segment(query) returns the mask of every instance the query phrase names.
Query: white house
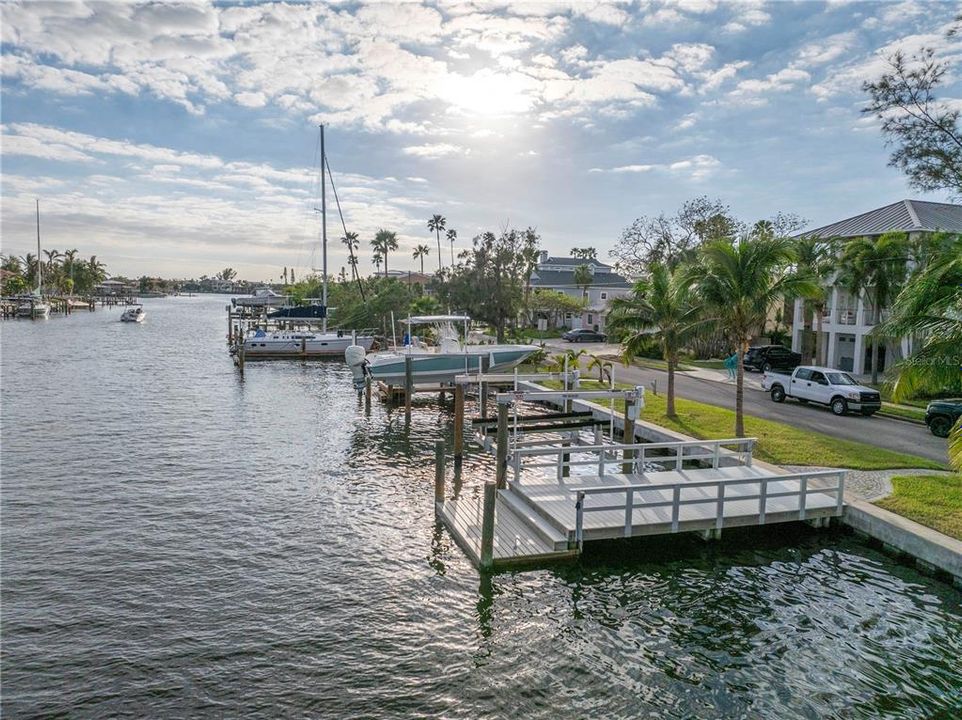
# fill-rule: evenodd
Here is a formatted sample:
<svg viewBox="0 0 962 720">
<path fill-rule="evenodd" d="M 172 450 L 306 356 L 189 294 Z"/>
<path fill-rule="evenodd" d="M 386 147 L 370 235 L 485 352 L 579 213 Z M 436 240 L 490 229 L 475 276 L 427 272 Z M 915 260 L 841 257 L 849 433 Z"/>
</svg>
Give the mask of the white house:
<svg viewBox="0 0 962 720">
<path fill-rule="evenodd" d="M 546 251 L 542 251 L 540 260 L 531 278 L 531 288 L 536 289 L 561 291 L 569 296 L 581 300 L 584 296 L 584 287 L 575 283 L 575 269 L 582 265 L 588 266 L 592 273 L 592 281 L 587 292 L 587 303 L 582 315 L 572 315 L 564 319 L 564 326 L 575 328 L 584 327 L 604 332 L 609 303 L 612 298 L 630 294 L 631 283 L 624 277 L 616 273 L 611 266 L 594 259 L 588 260 L 571 257 L 549 257 Z"/>
<path fill-rule="evenodd" d="M 874 308 L 864 294 L 857 299 L 833 279 L 827 286 L 830 291 L 821 326 L 824 364 L 857 374 L 866 374 L 871 369 L 871 340 L 867 338 L 876 324 L 887 317 L 888 308 Z M 906 232 L 911 240 L 927 233 L 941 232 L 962 233 L 962 205 L 904 200 L 826 226 L 802 233 L 797 236 L 830 239 L 877 238 L 889 231 Z M 795 300 L 792 349 L 803 354 L 803 358 L 812 356 L 817 325 L 815 316 L 805 318 L 804 301 Z M 911 339 L 907 337 L 884 341 L 880 346 L 878 370 L 882 371 L 894 362 L 909 356 L 912 352 Z"/>
</svg>

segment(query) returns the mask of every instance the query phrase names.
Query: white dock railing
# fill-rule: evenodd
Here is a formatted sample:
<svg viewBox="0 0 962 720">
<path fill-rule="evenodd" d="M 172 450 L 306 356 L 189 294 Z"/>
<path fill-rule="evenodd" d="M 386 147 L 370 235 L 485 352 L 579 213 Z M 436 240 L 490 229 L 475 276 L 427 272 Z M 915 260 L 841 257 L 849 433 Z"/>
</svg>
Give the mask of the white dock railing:
<svg viewBox="0 0 962 720">
<path fill-rule="evenodd" d="M 729 502 L 759 501 L 758 524 L 765 524 L 768 501 L 774 498 L 798 498 L 798 520 L 806 519 L 807 498 L 810 494 L 817 493 L 832 495 L 835 501 L 835 517 L 843 513 L 846 470 L 826 470 L 784 475 L 701 481 L 665 482 L 654 481 L 647 484 L 602 486 L 581 488 L 577 491 L 575 526 L 575 537 L 579 550 L 583 547 L 585 513 L 624 510 L 624 537 L 632 536 L 634 509 L 671 507 L 671 532 L 678 532 L 682 507 L 694 505 L 715 505 L 714 527 L 719 530 L 724 527 L 724 507 Z M 587 496 L 599 494 L 624 494 L 624 502 L 613 505 L 585 507 Z M 681 498 L 681 491 L 694 488 L 718 488 L 715 497 Z M 738 485 L 759 485 L 758 494 L 726 495 L 726 488 Z M 671 491 L 671 500 L 655 499 L 647 499 L 643 493 L 660 490 Z M 772 492 L 769 488 L 770 483 L 797 483 L 797 488 Z M 810 480 L 835 479 L 835 484 L 826 486 L 817 483 L 813 486 Z"/>
<path fill-rule="evenodd" d="M 731 439 L 681 441 L 657 443 L 635 443 L 629 444 L 611 443 L 546 445 L 542 443 L 533 447 L 512 447 L 509 454 L 509 461 L 514 471 L 514 480 L 518 480 L 523 469 L 555 468 L 559 479 L 564 476 L 566 468 L 581 466 L 596 466 L 598 475 L 604 475 L 606 463 L 618 463 L 631 464 L 634 472 L 644 472 L 645 462 L 673 465 L 671 469 L 682 470 L 686 461 L 710 461 L 712 468 L 717 469 L 724 459 L 733 459 L 735 465 L 752 466 L 752 452 L 757 438 L 729 438 Z M 578 459 L 573 456 L 593 455 L 598 457 Z M 541 457 L 552 459 L 538 461 Z"/>
</svg>

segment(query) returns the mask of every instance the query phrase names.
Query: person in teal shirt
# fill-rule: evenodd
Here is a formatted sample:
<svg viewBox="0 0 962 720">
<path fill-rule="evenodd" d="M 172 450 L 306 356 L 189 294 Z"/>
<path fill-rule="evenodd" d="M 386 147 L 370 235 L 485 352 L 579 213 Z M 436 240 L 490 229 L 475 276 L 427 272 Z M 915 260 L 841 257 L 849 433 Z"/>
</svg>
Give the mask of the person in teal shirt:
<svg viewBox="0 0 962 720">
<path fill-rule="evenodd" d="M 724 360 L 724 366 L 728 372 L 728 380 L 736 380 L 737 353 L 733 353 Z"/>
</svg>

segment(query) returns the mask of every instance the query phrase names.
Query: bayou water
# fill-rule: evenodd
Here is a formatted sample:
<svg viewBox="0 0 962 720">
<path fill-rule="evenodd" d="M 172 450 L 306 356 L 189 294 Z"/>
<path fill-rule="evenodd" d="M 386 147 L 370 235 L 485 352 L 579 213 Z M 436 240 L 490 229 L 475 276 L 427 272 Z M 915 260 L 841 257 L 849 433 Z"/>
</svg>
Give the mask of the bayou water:
<svg viewBox="0 0 962 720">
<path fill-rule="evenodd" d="M 840 534 L 784 528 L 773 534 L 732 534 L 715 546 L 684 540 L 613 544 L 590 553 L 578 564 L 481 578 L 433 518 L 433 441 L 451 435 L 452 415 L 433 398 L 415 406 L 411 424 L 377 403 L 366 415 L 342 363 L 250 363 L 242 381 L 225 351 L 225 297 L 148 299 L 144 325 L 121 324 L 118 309 L 0 324 L 2 415 L 2 710 L 4 717 L 447 717 L 622 718 L 959 717 L 962 712 L 962 595 Z M 466 459 L 462 492 L 477 492 L 493 468 L 476 449 Z"/>
</svg>

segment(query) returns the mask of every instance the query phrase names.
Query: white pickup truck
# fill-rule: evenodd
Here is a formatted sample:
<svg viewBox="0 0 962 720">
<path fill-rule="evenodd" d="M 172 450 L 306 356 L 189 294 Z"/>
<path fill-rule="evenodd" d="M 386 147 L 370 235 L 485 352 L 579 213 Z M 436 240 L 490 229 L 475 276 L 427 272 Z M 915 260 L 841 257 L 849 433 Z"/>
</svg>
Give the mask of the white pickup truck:
<svg viewBox="0 0 962 720">
<path fill-rule="evenodd" d="M 828 405 L 834 414 L 843 415 L 850 411 L 856 411 L 869 417 L 881 408 L 881 400 L 879 392 L 869 387 L 859 385 L 851 376 L 844 372 L 830 368 L 814 366 L 799 366 L 790 374 L 774 372 L 765 372 L 762 382 L 762 387 L 769 392 L 773 401 L 781 403 L 787 398 L 794 398 L 803 403 L 811 401 Z"/>
</svg>

